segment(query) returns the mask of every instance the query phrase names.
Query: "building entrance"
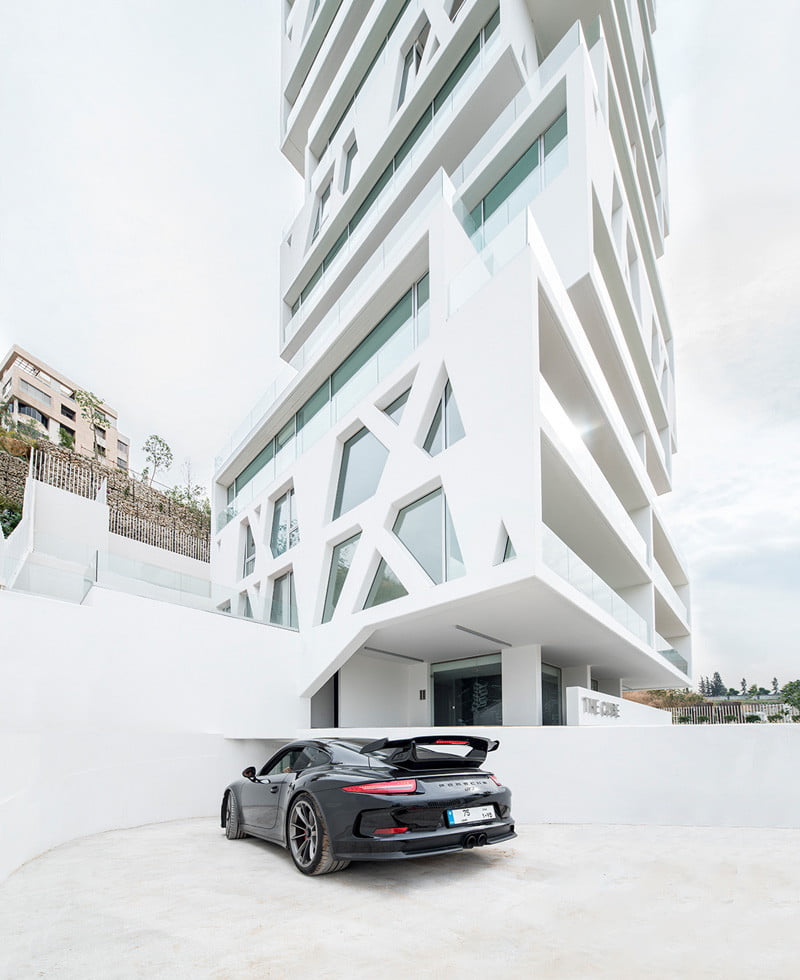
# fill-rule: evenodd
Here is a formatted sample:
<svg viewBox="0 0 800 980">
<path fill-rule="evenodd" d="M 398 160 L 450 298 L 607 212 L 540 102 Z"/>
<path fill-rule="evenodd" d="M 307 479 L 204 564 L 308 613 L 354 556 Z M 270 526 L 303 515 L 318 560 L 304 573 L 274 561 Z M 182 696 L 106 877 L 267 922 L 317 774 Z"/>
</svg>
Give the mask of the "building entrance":
<svg viewBox="0 0 800 980">
<path fill-rule="evenodd" d="M 502 725 L 502 673 L 500 654 L 431 665 L 431 677 L 433 693 L 433 725 L 440 726 Z"/>
<path fill-rule="evenodd" d="M 561 668 L 542 663 L 541 670 L 542 696 L 542 725 L 563 725 L 562 704 L 562 687 Z"/>
</svg>

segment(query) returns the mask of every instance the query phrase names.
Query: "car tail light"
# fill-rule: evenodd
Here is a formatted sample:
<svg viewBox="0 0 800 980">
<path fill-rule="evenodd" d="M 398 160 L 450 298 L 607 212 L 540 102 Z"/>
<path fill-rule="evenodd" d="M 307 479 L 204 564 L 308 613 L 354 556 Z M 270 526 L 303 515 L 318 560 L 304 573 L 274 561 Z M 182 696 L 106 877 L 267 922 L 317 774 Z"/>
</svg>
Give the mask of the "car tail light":
<svg viewBox="0 0 800 980">
<path fill-rule="evenodd" d="M 372 831 L 376 835 L 390 835 L 408 832 L 409 828 L 407 827 L 392 827 L 388 828 L 379 828 Z"/>
<path fill-rule="evenodd" d="M 468 745 L 469 743 L 464 740 L 455 740 L 437 739 L 434 744 L 441 745 Z"/>
<path fill-rule="evenodd" d="M 346 792 L 375 794 L 379 795 L 388 794 L 408 794 L 416 792 L 417 783 L 416 779 L 406 779 L 360 784 L 342 787 Z"/>
<path fill-rule="evenodd" d="M 502 783 L 497 779 L 495 775 L 491 774 L 489 774 L 489 778 L 498 786 L 502 786 Z"/>
</svg>

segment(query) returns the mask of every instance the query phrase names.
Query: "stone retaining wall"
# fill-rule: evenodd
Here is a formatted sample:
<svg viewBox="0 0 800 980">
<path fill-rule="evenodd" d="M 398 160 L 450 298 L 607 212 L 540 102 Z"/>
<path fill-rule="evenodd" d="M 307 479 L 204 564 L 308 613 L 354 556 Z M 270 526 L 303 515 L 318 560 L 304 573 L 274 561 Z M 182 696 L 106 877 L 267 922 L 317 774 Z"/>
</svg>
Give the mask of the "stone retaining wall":
<svg viewBox="0 0 800 980">
<path fill-rule="evenodd" d="M 21 506 L 23 504 L 25 484 L 29 466 L 28 460 L 23 457 L 12 455 L 0 447 L 0 497 L 5 497 Z"/>
</svg>

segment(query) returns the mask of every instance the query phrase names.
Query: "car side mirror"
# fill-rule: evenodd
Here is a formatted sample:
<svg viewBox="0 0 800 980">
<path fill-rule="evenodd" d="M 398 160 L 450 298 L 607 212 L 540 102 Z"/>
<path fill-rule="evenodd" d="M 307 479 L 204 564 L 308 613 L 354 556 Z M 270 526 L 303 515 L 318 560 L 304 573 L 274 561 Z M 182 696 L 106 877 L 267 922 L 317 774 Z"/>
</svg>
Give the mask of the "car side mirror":
<svg viewBox="0 0 800 980">
<path fill-rule="evenodd" d="M 247 779 L 252 781 L 256 781 L 256 771 L 255 767 L 251 766 L 246 768 L 242 771 L 242 776 Z"/>
</svg>

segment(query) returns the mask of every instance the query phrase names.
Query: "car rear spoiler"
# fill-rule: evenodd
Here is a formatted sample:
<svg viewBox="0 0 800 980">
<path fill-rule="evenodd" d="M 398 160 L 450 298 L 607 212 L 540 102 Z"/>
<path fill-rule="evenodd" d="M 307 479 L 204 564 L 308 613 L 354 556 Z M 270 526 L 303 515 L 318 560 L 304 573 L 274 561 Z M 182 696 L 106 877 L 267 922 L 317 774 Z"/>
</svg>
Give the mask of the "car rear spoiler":
<svg viewBox="0 0 800 980">
<path fill-rule="evenodd" d="M 451 735 L 425 735 L 400 739 L 381 738 L 363 746 L 361 750 L 365 755 L 388 749 L 392 750 L 384 756 L 388 762 L 397 765 L 408 765 L 415 768 L 439 768 L 444 761 L 449 766 L 473 766 L 482 764 L 488 752 L 496 751 L 500 741 L 477 736 Z M 469 752 L 465 755 L 448 752 L 446 746 L 469 746 Z M 433 751 L 425 752 L 425 746 L 431 746 Z"/>
</svg>

